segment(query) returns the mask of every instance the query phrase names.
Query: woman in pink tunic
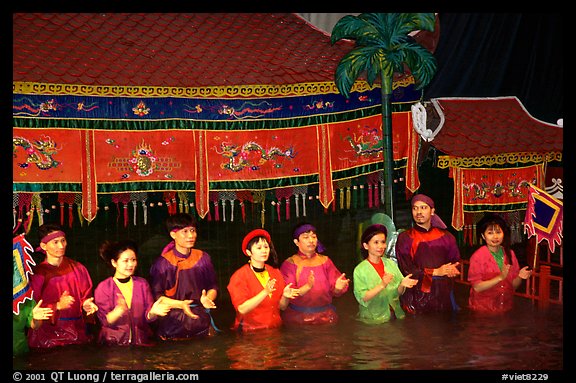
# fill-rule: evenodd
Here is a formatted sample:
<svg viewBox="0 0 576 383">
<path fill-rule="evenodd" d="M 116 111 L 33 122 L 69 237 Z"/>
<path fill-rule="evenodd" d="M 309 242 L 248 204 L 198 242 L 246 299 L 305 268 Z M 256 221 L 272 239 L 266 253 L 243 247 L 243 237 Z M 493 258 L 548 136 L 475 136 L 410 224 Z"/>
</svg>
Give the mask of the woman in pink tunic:
<svg viewBox="0 0 576 383">
<path fill-rule="evenodd" d="M 283 319 L 285 324 L 320 324 L 337 323 L 338 317 L 335 308 L 332 304 L 332 298 L 342 296 L 348 289 L 350 280 L 336 268 L 331 259 L 321 254 L 324 250 L 323 246 L 318 240 L 315 227 L 307 223 L 297 225 L 293 233 L 294 242 L 298 248 L 298 253 L 293 255 L 284 261 L 280 269 L 286 284 L 290 283 L 299 290 L 299 296 L 292 300 L 283 313 Z"/>
<path fill-rule="evenodd" d="M 474 311 L 492 313 L 504 312 L 512 309 L 514 292 L 523 279 L 527 279 L 531 274 L 527 266 L 520 269 L 515 253 L 510 247 L 510 234 L 508 226 L 503 218 L 495 214 L 486 214 L 477 224 L 478 232 L 486 244 L 481 247 L 472 254 L 468 274 L 468 280 L 471 284 L 469 300 L 469 308 Z"/>
</svg>

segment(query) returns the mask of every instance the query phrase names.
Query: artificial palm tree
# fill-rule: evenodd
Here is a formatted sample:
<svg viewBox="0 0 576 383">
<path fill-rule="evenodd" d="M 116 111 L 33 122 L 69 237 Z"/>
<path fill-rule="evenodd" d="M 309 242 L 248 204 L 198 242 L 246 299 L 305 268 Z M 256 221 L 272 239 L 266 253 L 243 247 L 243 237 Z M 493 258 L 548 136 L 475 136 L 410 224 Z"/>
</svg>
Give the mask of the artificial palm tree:
<svg viewBox="0 0 576 383">
<path fill-rule="evenodd" d="M 433 31 L 435 24 L 435 13 L 364 13 L 357 16 L 348 15 L 340 19 L 333 28 L 331 38 L 332 45 L 340 39 L 355 40 L 355 47 L 341 59 L 336 71 L 335 82 L 341 94 L 349 98 L 351 88 L 360 74 L 365 72 L 367 82 L 371 87 L 380 74 L 382 101 L 383 143 L 383 151 L 385 194 L 384 212 L 393 219 L 393 175 L 391 100 L 394 73 L 404 73 L 406 66 L 410 71 L 419 90 L 429 84 L 436 71 L 436 61 L 432 53 L 415 41 L 409 34 L 419 30 Z"/>
</svg>

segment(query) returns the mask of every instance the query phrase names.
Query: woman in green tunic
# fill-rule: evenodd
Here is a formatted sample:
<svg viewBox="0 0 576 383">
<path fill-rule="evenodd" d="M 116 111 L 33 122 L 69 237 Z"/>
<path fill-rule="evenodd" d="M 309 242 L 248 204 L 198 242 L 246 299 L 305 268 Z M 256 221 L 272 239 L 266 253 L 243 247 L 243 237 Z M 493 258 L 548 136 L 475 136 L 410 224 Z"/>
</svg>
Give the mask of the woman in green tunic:
<svg viewBox="0 0 576 383">
<path fill-rule="evenodd" d="M 387 230 L 385 226 L 380 224 L 374 224 L 366 228 L 361 237 L 361 251 L 364 258 L 355 268 L 353 273 L 354 295 L 359 304 L 358 319 L 368 324 L 380 324 L 388 321 L 394 316 L 400 319 L 404 318 L 405 314 L 400 305 L 399 296 L 403 294 L 406 288 L 412 288 L 418 281 L 411 278 L 411 273 L 404 278 L 395 261 L 385 256 Z"/>
</svg>

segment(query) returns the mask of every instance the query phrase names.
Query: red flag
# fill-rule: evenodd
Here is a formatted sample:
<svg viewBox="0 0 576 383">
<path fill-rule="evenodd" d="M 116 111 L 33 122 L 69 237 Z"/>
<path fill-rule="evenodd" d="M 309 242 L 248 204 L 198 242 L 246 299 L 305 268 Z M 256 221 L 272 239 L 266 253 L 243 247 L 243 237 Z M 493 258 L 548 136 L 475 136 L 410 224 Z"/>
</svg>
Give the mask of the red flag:
<svg viewBox="0 0 576 383">
<path fill-rule="evenodd" d="M 528 204 L 524 224 L 524 231 L 528 233 L 528 239 L 536 234 L 537 244 L 546 239 L 548 243 L 550 251 L 554 252 L 556 242 L 559 246 L 562 242 L 563 218 L 563 203 L 544 191 L 530 184 L 529 189 Z"/>
<path fill-rule="evenodd" d="M 21 234 L 13 238 L 13 314 L 19 315 L 19 305 L 27 299 L 32 299 L 32 292 L 31 287 L 28 282 L 28 274 L 33 274 L 32 267 L 35 263 L 31 255 L 33 248 L 31 244 L 25 238 L 24 234 Z"/>
</svg>

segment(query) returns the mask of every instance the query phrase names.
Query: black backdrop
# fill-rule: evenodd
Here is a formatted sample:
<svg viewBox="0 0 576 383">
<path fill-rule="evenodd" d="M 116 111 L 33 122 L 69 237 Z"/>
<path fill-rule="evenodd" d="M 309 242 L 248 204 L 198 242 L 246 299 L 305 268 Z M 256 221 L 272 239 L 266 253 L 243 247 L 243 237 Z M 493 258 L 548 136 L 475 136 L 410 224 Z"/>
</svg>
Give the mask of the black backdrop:
<svg viewBox="0 0 576 383">
<path fill-rule="evenodd" d="M 517 96 L 533 117 L 555 124 L 559 118 L 563 118 L 563 63 L 563 15 L 546 13 L 440 13 L 440 37 L 437 48 L 434 54 L 438 63 L 438 69 L 433 80 L 425 89 L 424 99 L 439 97 L 482 97 Z"/>
</svg>

